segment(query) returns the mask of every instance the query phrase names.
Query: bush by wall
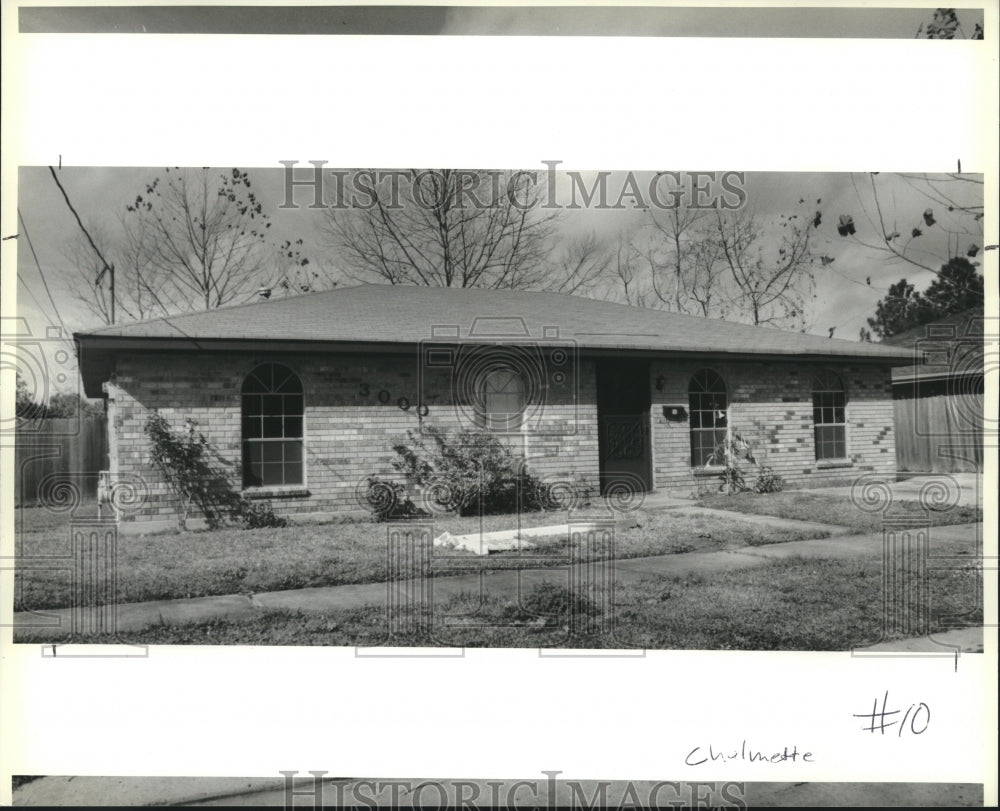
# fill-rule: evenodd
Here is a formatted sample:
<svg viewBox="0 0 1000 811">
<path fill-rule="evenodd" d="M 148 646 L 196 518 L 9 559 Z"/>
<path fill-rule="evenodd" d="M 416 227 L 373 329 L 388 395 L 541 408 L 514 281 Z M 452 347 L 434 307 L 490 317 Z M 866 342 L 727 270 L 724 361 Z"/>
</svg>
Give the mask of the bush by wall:
<svg viewBox="0 0 1000 811">
<path fill-rule="evenodd" d="M 430 427 L 421 436 L 408 431 L 406 442 L 397 443 L 393 448 L 397 455 L 392 466 L 413 486 L 423 490 L 434 507 L 463 515 L 508 513 L 551 509 L 555 507 L 545 484 L 526 470 L 522 462 L 493 434 L 463 430 L 453 435 Z"/>
</svg>

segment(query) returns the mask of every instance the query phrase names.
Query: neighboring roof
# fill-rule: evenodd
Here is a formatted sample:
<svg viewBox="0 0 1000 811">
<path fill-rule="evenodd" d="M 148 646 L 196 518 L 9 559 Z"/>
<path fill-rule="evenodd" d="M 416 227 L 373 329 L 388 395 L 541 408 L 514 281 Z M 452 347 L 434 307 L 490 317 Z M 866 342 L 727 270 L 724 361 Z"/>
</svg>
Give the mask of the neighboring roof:
<svg viewBox="0 0 1000 811">
<path fill-rule="evenodd" d="M 298 345 L 341 344 L 347 349 L 374 351 L 431 340 L 458 342 L 524 342 L 555 337 L 575 342 L 580 349 L 684 354 L 802 356 L 903 363 L 912 357 L 906 349 L 842 340 L 641 308 L 555 293 L 380 285 L 365 285 L 138 322 L 76 334 L 86 384 L 88 358 L 122 349 L 187 349 L 236 348 L 249 342 L 287 342 Z"/>
<path fill-rule="evenodd" d="M 980 375 L 984 374 L 984 312 L 982 306 L 950 315 L 883 340 L 881 344 L 908 349 L 916 363 L 893 369 L 893 382 L 927 381 Z"/>
</svg>

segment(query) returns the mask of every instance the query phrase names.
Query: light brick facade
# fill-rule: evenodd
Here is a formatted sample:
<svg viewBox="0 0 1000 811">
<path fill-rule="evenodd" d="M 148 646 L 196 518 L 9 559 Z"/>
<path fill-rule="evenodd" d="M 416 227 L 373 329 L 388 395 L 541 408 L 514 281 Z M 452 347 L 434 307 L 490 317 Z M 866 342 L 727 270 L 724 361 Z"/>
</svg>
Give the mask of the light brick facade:
<svg viewBox="0 0 1000 811">
<path fill-rule="evenodd" d="M 691 469 L 690 430 L 687 422 L 668 422 L 663 415 L 662 405 L 688 404 L 688 382 L 697 370 L 708 367 L 722 375 L 729 391 L 728 427 L 753 441 L 758 461 L 773 468 L 790 486 L 807 487 L 849 483 L 862 473 L 895 474 L 895 453 L 890 369 L 883 366 L 834 363 L 814 364 L 798 362 L 717 362 L 661 360 L 651 364 L 654 481 L 656 488 L 683 494 L 717 484 L 716 474 Z M 847 462 L 825 463 L 816 461 L 813 426 L 812 387 L 813 371 L 822 367 L 836 372 L 846 388 L 846 427 L 848 456 Z M 662 377 L 662 391 L 656 387 L 656 381 Z"/>
<path fill-rule="evenodd" d="M 392 477 L 393 443 L 427 424 L 452 429 L 473 424 L 468 408 L 454 397 L 448 368 L 421 373 L 416 350 L 401 355 L 316 353 L 246 352 L 117 354 L 114 381 L 105 386 L 109 397 L 110 465 L 113 477 L 141 477 L 149 497 L 139 510 L 123 517 L 124 529 L 147 531 L 177 526 L 178 502 L 152 464 L 144 424 L 154 409 L 180 430 L 192 419 L 223 463 L 231 465 L 233 486 L 241 487 L 241 386 L 246 375 L 260 363 L 276 362 L 290 367 L 301 379 L 304 394 L 305 480 L 303 486 L 261 491 L 279 515 L 317 518 L 362 511 L 359 486 L 369 474 Z M 688 422 L 667 422 L 662 406 L 688 404 L 688 382 L 695 371 L 708 366 L 723 376 L 729 389 L 729 426 L 756 440 L 766 461 L 794 487 L 848 482 L 861 473 L 895 474 L 893 407 L 888 366 L 880 364 L 822 363 L 839 374 L 847 390 L 846 420 L 849 461 L 836 465 L 817 464 L 813 444 L 811 377 L 819 365 L 802 362 L 709 362 L 656 358 L 650 362 L 650 430 L 654 489 L 687 495 L 716 482 L 712 475 L 692 470 Z M 528 407 L 529 430 L 505 441 L 526 458 L 535 474 L 546 480 L 571 480 L 595 494 L 599 487 L 596 362 L 583 358 L 570 378 L 543 382 L 544 407 Z"/>
</svg>

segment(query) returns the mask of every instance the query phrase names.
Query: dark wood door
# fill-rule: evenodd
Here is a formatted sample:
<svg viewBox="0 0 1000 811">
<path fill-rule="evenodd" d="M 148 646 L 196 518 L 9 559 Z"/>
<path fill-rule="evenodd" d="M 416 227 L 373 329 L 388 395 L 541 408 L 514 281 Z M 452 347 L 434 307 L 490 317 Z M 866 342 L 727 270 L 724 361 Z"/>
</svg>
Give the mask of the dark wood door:
<svg viewBox="0 0 1000 811">
<path fill-rule="evenodd" d="M 602 494 L 612 489 L 639 492 L 652 489 L 651 469 L 649 363 L 626 360 L 600 361 L 597 370 L 597 401 L 598 409 L 601 485 Z"/>
</svg>

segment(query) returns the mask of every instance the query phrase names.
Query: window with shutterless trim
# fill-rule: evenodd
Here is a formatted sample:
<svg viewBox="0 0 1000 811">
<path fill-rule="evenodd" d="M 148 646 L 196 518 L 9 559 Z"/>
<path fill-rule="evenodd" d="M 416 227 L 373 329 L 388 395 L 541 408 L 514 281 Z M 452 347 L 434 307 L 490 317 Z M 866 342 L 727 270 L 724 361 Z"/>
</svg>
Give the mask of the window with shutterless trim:
<svg viewBox="0 0 1000 811">
<path fill-rule="evenodd" d="M 846 392 L 840 377 L 830 370 L 822 370 L 814 375 L 812 395 L 814 432 L 815 456 L 817 461 L 846 459 L 848 455 L 846 439 Z"/>
<path fill-rule="evenodd" d="M 481 409 L 478 415 L 480 427 L 489 430 L 501 432 L 520 430 L 526 405 L 526 389 L 524 380 L 521 374 L 512 368 L 501 367 L 490 370 L 482 376 L 480 397 Z"/>
<path fill-rule="evenodd" d="M 708 465 L 716 447 L 725 440 L 728 433 L 728 392 L 724 379 L 712 369 L 701 369 L 691 379 L 689 385 L 689 407 L 691 454 L 691 463 L 693 467 L 702 467 Z"/>
<path fill-rule="evenodd" d="M 257 487 L 304 484 L 304 412 L 303 389 L 300 379 L 292 370 L 282 364 L 266 363 L 257 367 L 246 376 L 241 389 L 242 452 L 243 456 L 243 487 Z"/>
</svg>

